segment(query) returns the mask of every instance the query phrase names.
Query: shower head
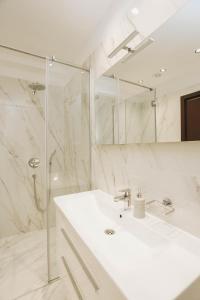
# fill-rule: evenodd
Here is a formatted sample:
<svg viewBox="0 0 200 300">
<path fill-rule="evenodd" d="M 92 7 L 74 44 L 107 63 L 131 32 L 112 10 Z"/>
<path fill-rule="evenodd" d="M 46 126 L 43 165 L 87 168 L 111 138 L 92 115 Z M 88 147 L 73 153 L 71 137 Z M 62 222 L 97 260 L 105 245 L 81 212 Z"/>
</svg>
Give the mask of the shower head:
<svg viewBox="0 0 200 300">
<path fill-rule="evenodd" d="M 33 95 L 37 94 L 36 93 L 36 91 L 41 91 L 45 90 L 45 85 L 41 84 L 36 82 L 37 83 L 32 83 L 28 85 L 29 87 L 32 91 Z"/>
</svg>

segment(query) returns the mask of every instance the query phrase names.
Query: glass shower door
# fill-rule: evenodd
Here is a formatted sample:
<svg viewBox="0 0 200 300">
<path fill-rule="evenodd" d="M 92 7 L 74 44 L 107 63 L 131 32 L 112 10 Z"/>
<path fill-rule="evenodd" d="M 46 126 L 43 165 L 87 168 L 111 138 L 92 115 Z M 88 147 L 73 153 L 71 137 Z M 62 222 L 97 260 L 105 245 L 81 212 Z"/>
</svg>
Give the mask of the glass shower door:
<svg viewBox="0 0 200 300">
<path fill-rule="evenodd" d="M 29 55 L 0 47 L 0 266 L 0 276 L 1 280 L 0 289 L 0 299 L 16 299 L 26 293 L 45 285 L 47 281 L 46 244 L 46 216 L 45 181 L 45 174 L 44 163 L 45 159 L 44 146 L 45 119 L 44 115 L 45 83 L 45 60 Z"/>
<path fill-rule="evenodd" d="M 46 162 L 47 176 L 47 193 L 48 209 L 47 213 L 48 229 L 48 255 L 49 281 L 58 276 L 56 264 L 56 242 L 55 229 L 56 221 L 54 199 L 55 196 L 85 191 L 90 189 L 90 143 L 89 120 L 89 72 L 75 68 L 47 59 L 46 66 L 47 70 L 46 111 L 46 146 L 47 158 Z"/>
</svg>

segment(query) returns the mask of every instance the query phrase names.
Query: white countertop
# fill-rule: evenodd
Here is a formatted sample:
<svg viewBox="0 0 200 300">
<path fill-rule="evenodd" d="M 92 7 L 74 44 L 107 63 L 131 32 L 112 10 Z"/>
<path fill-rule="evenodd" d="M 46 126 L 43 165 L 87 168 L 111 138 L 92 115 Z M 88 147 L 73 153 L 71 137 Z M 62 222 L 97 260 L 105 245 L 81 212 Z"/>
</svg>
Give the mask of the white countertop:
<svg viewBox="0 0 200 300">
<path fill-rule="evenodd" d="M 93 253 L 96 258 L 120 289 L 127 299 L 146 300 L 171 300 L 175 299 L 192 285 L 200 276 L 200 240 L 191 235 L 160 219 L 149 214 L 143 219 L 135 219 L 132 214 L 132 211 L 123 211 L 121 202 L 115 203 L 110 195 L 98 190 L 94 191 L 62 196 L 55 198 L 55 203 L 78 233 L 83 241 Z M 111 236 L 105 235 L 104 230 L 108 228 L 114 229 L 116 233 Z M 182 298 L 185 300 L 200 300 L 200 287 L 199 294 L 190 299 Z M 119 218 L 121 212 L 123 217 Z"/>
</svg>

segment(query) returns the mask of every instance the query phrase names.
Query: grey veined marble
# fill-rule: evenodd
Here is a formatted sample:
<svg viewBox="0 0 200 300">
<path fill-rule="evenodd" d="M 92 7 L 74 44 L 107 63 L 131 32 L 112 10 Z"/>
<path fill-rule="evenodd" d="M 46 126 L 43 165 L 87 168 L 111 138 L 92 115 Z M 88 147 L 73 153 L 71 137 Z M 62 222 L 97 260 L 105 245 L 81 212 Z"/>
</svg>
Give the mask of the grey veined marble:
<svg viewBox="0 0 200 300">
<path fill-rule="evenodd" d="M 200 152 L 200 141 L 195 142 L 175 143 L 146 144 L 120 145 L 93 146 L 92 154 L 93 160 L 93 189 L 97 188 L 110 193 L 116 195 L 120 189 L 129 187 L 132 191 L 132 196 L 134 200 L 138 188 L 141 188 L 145 199 L 148 201 L 156 199 L 162 201 L 165 197 L 169 197 L 174 202 L 175 212 L 166 216 L 160 214 L 159 217 L 199 237 L 200 237 Z M 152 209 L 152 213 L 156 212 Z"/>
<path fill-rule="evenodd" d="M 39 93 L 34 96 L 28 86 L 29 82 L 6 77 L 0 77 L 0 167 L 0 204 L 1 208 L 0 213 L 0 237 L 11 235 L 44 228 L 44 216 L 36 210 L 34 202 L 32 183 L 32 171 L 28 166 L 27 162 L 32 157 L 40 157 L 42 162 L 44 159 L 43 151 L 44 147 L 44 92 Z M 42 167 L 34 172 L 36 172 L 38 180 L 38 191 L 40 198 L 44 198 L 43 195 L 44 190 L 42 188 L 44 180 L 42 171 Z"/>
<path fill-rule="evenodd" d="M 39 230 L 41 231 L 29 232 L 24 234 L 20 234 L 10 237 L 0 239 L 0 299 L 5 300 L 13 300 L 36 289 L 46 285 L 47 281 L 47 268 L 46 243 L 46 230 Z"/>
<path fill-rule="evenodd" d="M 33 189 L 33 180 L 32 175 L 36 174 L 37 193 L 39 198 L 41 207 L 46 208 L 45 188 L 45 91 L 38 91 L 34 94 L 28 85 L 32 82 L 13 78 L 0 76 L 0 83 L 0 198 L 0 238 L 17 234 L 37 230 L 45 229 L 45 212 L 41 213 L 36 208 Z M 56 149 L 52 165 L 47 164 L 47 172 L 52 172 L 49 176 L 49 187 L 51 191 L 50 197 L 63 193 L 72 192 L 76 192 L 89 189 L 90 185 L 90 161 L 89 128 L 89 78 L 88 74 L 82 74 L 79 72 L 69 81 L 64 85 L 57 85 L 49 83 L 48 89 L 47 144 L 47 160 Z M 32 157 L 39 157 L 41 163 L 39 168 L 33 170 L 28 165 L 28 160 Z M 51 226 L 55 224 L 54 209 L 50 209 Z"/>
</svg>

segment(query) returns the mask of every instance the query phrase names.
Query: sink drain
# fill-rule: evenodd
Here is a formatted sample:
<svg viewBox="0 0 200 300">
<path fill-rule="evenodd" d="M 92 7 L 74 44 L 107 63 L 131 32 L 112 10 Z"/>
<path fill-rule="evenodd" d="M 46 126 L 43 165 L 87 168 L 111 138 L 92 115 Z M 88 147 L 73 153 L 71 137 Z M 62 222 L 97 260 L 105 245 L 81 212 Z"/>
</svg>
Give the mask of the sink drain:
<svg viewBox="0 0 200 300">
<path fill-rule="evenodd" d="M 104 232 L 105 234 L 110 235 L 114 235 L 115 233 L 116 232 L 112 229 L 106 229 Z"/>
</svg>

